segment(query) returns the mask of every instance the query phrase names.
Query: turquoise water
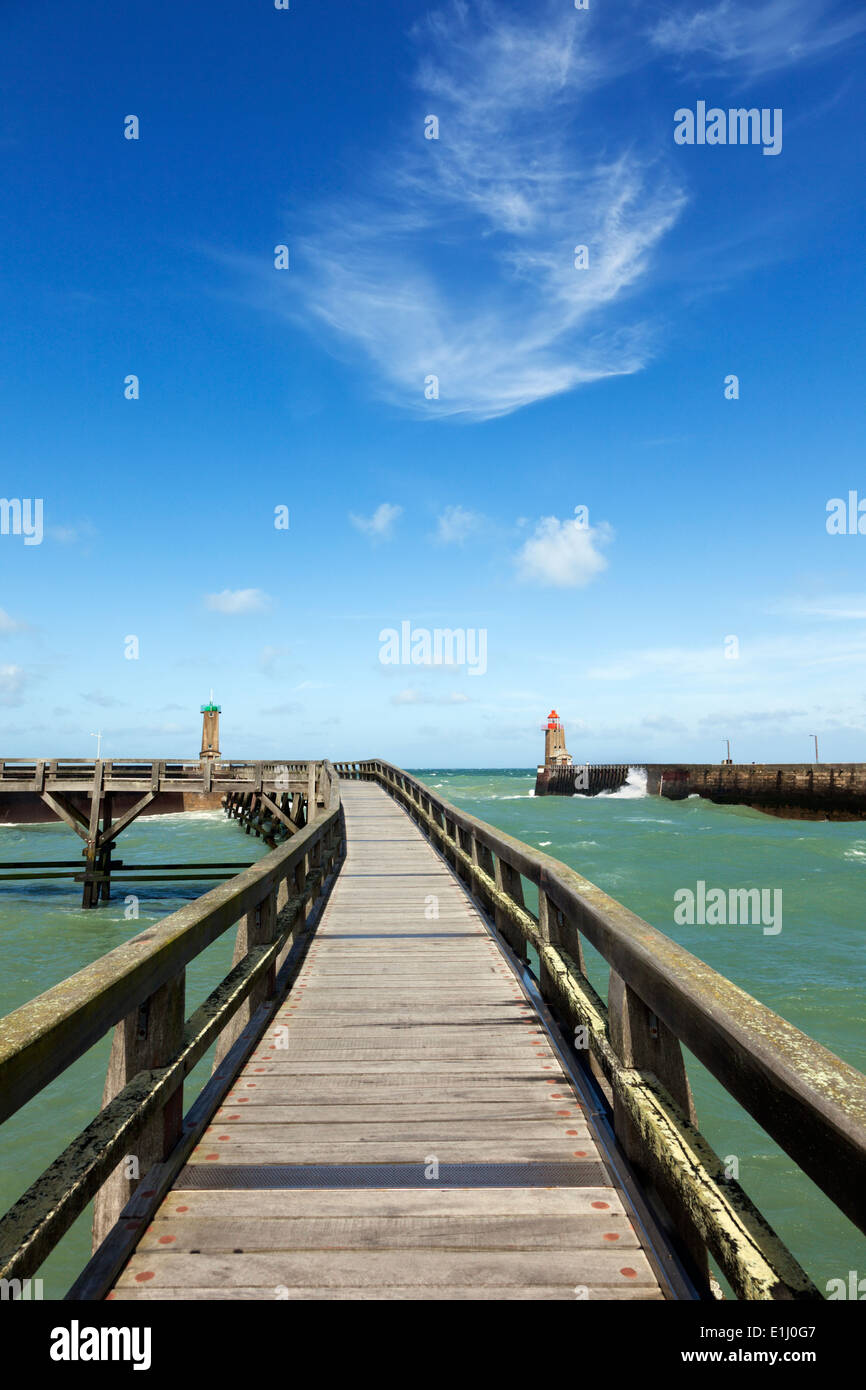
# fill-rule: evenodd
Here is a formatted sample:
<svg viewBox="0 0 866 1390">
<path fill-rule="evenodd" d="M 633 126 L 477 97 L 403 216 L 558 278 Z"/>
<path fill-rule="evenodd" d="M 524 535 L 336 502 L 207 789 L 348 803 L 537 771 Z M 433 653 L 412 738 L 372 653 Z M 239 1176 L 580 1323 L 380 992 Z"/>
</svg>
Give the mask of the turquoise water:
<svg viewBox="0 0 866 1390">
<path fill-rule="evenodd" d="M 866 887 L 866 824 L 781 820 L 747 808 L 722 807 L 696 797 L 676 802 L 643 795 L 639 783 L 614 795 L 533 798 L 535 771 L 427 771 L 415 774 L 457 806 L 571 866 L 732 981 L 860 1070 L 866 1072 L 866 1028 L 864 1024 L 864 891 Z M 686 1054 L 700 1127 L 719 1155 L 738 1158 L 740 1182 L 822 1291 L 830 1278 L 846 1278 L 850 1269 L 866 1275 L 866 1240 L 794 1165 L 695 1059 Z M 761 925 L 676 925 L 673 894 L 682 887 L 694 890 L 699 879 L 709 887 L 781 889 L 782 931 L 765 935 Z M 594 986 L 607 998 L 607 966 L 592 948 L 587 948 L 587 969 Z"/>
<path fill-rule="evenodd" d="M 212 887 L 215 881 L 144 885 L 117 881 L 111 901 L 87 912 L 80 908 L 80 886 L 61 881 L 0 883 L 0 1016 L 10 1012 Z M 0 1128 L 0 1213 L 5 1212 L 100 1109 L 111 1039 L 108 1035 Z M 220 811 L 143 817 L 122 834 L 117 853 L 127 864 L 212 861 L 251 862 L 268 851 L 261 840 L 245 834 Z M 81 841 L 63 825 L 0 826 L 0 861 L 77 859 Z M 39 1271 L 45 1298 L 62 1298 L 90 1255 L 91 1207 L 81 1216 Z M 230 969 L 235 934 L 232 929 L 187 967 L 187 1016 Z M 192 1072 L 185 1085 L 186 1106 L 211 1074 L 212 1052 Z M 138 904 L 125 902 L 130 894 L 137 895 Z M 124 916 L 138 908 L 138 919 Z"/>
<path fill-rule="evenodd" d="M 642 796 L 636 787 L 611 797 L 533 798 L 534 771 L 420 771 L 419 776 L 453 803 L 572 866 L 733 981 L 855 1066 L 866 1072 L 866 1030 L 863 1025 L 863 889 L 866 884 L 866 824 L 783 821 L 746 809 L 721 807 L 696 799 L 676 803 Z M 0 1014 L 7 1013 L 210 887 L 210 883 L 140 887 L 138 920 L 125 919 L 125 897 L 136 885 L 119 885 L 113 902 L 88 913 L 78 907 L 79 889 L 61 883 L 0 885 Z M 692 1058 L 687 1058 L 701 1128 L 720 1155 L 738 1157 L 740 1181 L 823 1291 L 827 1280 L 866 1270 L 865 1240 Z M 7 1208 L 99 1110 L 110 1042 L 107 1037 L 0 1129 L 0 1212 Z M 218 812 L 141 819 L 122 836 L 122 856 L 129 864 L 179 860 L 252 860 L 267 851 Z M 769 937 L 757 926 L 677 926 L 673 918 L 673 894 L 701 879 L 710 887 L 779 887 L 783 893 L 782 931 Z M 35 827 L 0 827 L 0 859 L 74 859 L 79 843 L 63 825 Z M 90 1212 L 83 1215 L 41 1270 L 46 1297 L 62 1297 L 89 1255 Z M 230 967 L 234 932 L 227 933 L 188 969 L 187 1013 L 193 1009 Z M 606 967 L 589 947 L 586 962 L 595 987 L 606 996 Z M 186 1084 L 187 1105 L 211 1071 L 208 1057 Z"/>
</svg>

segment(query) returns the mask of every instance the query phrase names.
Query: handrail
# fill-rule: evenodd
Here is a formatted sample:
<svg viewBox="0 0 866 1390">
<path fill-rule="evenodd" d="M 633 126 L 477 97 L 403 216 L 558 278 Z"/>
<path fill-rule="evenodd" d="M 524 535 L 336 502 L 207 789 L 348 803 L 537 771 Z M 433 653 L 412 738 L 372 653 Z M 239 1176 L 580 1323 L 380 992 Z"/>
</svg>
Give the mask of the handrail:
<svg viewBox="0 0 866 1390">
<path fill-rule="evenodd" d="M 568 867 L 451 804 L 413 776 L 382 760 L 336 764 L 342 776 L 376 781 L 395 797 L 438 845 L 494 919 L 498 930 L 523 959 L 527 942 L 539 952 L 542 993 L 572 1025 L 585 1029 L 591 1062 L 613 1092 L 615 1129 L 633 1161 L 647 1173 L 690 1250 L 708 1247 L 741 1297 L 821 1297 L 774 1235 L 758 1262 L 744 1245 L 760 1243 L 760 1216 L 698 1132 L 680 1048 L 682 1042 L 860 1230 L 866 1229 L 866 1077 Z M 612 969 L 607 1008 L 587 980 L 580 937 L 592 943 Z M 523 904 L 521 875 L 539 888 L 539 914 L 534 917 Z M 697 1184 L 685 1172 L 698 1156 L 704 1170 Z"/>
<path fill-rule="evenodd" d="M 149 1163 L 165 1161 L 182 1137 L 182 1081 L 216 1039 L 218 1062 L 257 1008 L 274 997 L 278 970 L 302 931 L 343 851 L 343 819 L 337 775 L 327 761 L 315 765 L 318 785 L 326 796 L 325 808 L 294 837 L 230 880 L 175 912 L 0 1020 L 0 1121 L 7 1118 L 64 1072 L 114 1025 L 115 1032 L 102 1110 L 0 1221 L 0 1278 L 26 1277 L 33 1273 L 94 1195 L 98 1193 L 93 1229 L 96 1243 L 112 1226 L 137 1183 L 117 1169 L 133 1142 Z M 188 1020 L 184 1020 L 185 966 L 240 919 L 232 970 Z"/>
</svg>

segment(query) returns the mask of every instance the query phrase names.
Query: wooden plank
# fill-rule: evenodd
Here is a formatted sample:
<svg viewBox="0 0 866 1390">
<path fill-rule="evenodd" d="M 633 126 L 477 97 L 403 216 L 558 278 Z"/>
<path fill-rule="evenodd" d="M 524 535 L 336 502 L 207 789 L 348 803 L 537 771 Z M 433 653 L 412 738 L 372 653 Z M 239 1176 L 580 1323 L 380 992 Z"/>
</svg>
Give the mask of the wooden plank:
<svg viewBox="0 0 866 1390">
<path fill-rule="evenodd" d="M 602 1202 L 611 1216 L 624 1217 L 624 1209 L 618 1194 L 608 1187 L 494 1188 L 485 1189 L 443 1188 L 432 1184 L 422 1189 L 394 1189 L 352 1188 L 234 1190 L 231 1195 L 231 1215 L 238 1219 L 273 1217 L 279 1221 L 299 1217 L 436 1217 L 503 1216 L 523 1217 L 537 1215 L 550 1217 L 591 1215 L 599 1211 Z M 168 1193 L 153 1220 L 171 1222 L 187 1215 L 206 1221 L 226 1218 L 226 1197 L 224 1191 L 184 1189 Z"/>
<path fill-rule="evenodd" d="M 271 1214 L 242 1219 L 232 1213 L 231 1218 L 203 1219 L 184 1213 L 154 1223 L 143 1234 L 138 1246 L 139 1256 L 152 1252 L 174 1256 L 191 1253 L 228 1254 L 239 1252 L 351 1250 L 553 1250 L 558 1251 L 637 1250 L 638 1241 L 626 1216 L 596 1213 L 548 1216 L 533 1213 L 524 1216 L 483 1214 L 403 1217 L 391 1215 L 276 1218 Z"/>
<path fill-rule="evenodd" d="M 234 1285 L 305 1288 L 310 1285 L 331 1289 L 373 1281 L 380 1286 L 423 1287 L 438 1290 L 457 1284 L 481 1288 L 486 1285 L 529 1288 L 554 1284 L 573 1291 L 574 1287 L 600 1285 L 656 1290 L 657 1284 L 644 1255 L 639 1249 L 629 1249 L 626 1258 L 616 1249 L 580 1251 L 482 1251 L 316 1251 L 263 1253 L 174 1255 L 152 1252 L 135 1254 L 118 1282 L 118 1288 L 130 1288 L 144 1282 L 152 1287 L 167 1283 L 182 1289 L 185 1284 L 230 1287 Z"/>
<path fill-rule="evenodd" d="M 322 1057 L 284 1059 L 286 1054 L 278 1055 L 267 1067 L 257 1064 L 255 1068 L 245 1070 L 242 1083 L 252 1087 L 266 1071 L 269 1076 L 287 1075 L 302 1076 L 319 1074 L 351 1076 L 367 1074 L 377 1077 L 393 1074 L 418 1076 L 439 1075 L 447 1084 L 448 1078 L 457 1076 L 484 1077 L 498 1075 L 515 1076 L 523 1074 L 544 1079 L 547 1072 L 558 1079 L 564 1079 L 558 1062 L 545 1063 L 542 1057 L 504 1056 L 499 1052 L 485 1060 L 481 1069 L 477 1060 L 413 1056 L 396 1058 L 391 1056 L 383 1058 L 380 1052 L 371 1049 L 368 1056 Z"/>
<path fill-rule="evenodd" d="M 423 1300 L 450 1301 L 523 1301 L 584 1299 L 588 1301 L 663 1301 L 663 1295 L 646 1287 L 619 1287 L 599 1286 L 589 1289 L 584 1286 L 576 1290 L 562 1285 L 538 1286 L 527 1288 L 484 1286 L 458 1287 L 451 1285 L 433 1290 L 422 1287 L 391 1286 L 383 1287 L 366 1284 L 358 1287 L 279 1287 L 275 1290 L 251 1287 L 156 1287 L 119 1288 L 108 1294 L 107 1299 L 121 1301 L 247 1301 L 269 1299 L 283 1299 L 287 1301 L 414 1301 Z"/>
<path fill-rule="evenodd" d="M 582 1112 L 572 1103 L 553 1101 L 539 1091 L 532 1102 L 522 1098 L 512 1102 L 483 1099 L 479 1096 L 463 1102 L 455 1101 L 450 1094 L 437 1100 L 369 1103 L 348 1103 L 342 1099 L 331 1099 L 331 1103 L 225 1104 L 215 1117 L 214 1125 L 222 1126 L 230 1123 L 280 1125 L 292 1124 L 343 1125 L 352 1123 L 365 1125 L 423 1123 L 436 1128 L 440 1122 L 478 1122 L 487 1136 L 490 1122 L 504 1123 L 547 1122 L 553 1117 L 578 1117 Z"/>
<path fill-rule="evenodd" d="M 345 1143 L 348 1148 L 367 1145 L 404 1147 L 408 1144 L 421 1146 L 464 1141 L 477 1141 L 496 1146 L 497 1157 L 504 1156 L 515 1144 L 518 1148 L 531 1141 L 562 1140 L 573 1137 L 574 1133 L 587 1134 L 586 1124 L 581 1113 L 574 1110 L 565 1118 L 521 1119 L 482 1118 L 476 1114 L 467 1120 L 445 1118 L 438 1121 L 402 1119 L 393 1115 L 381 1121 L 353 1120 L 313 1122 L 303 1119 L 265 1121 L 257 1110 L 248 1121 L 239 1109 L 230 1113 L 238 1119 L 217 1120 L 201 1138 L 199 1149 L 212 1148 L 216 1143 L 234 1146 L 283 1145 L 289 1152 L 295 1145 Z"/>
<path fill-rule="evenodd" d="M 344 1139 L 327 1142 L 300 1141 L 256 1142 L 233 1137 L 210 1146 L 202 1145 L 191 1154 L 189 1164 L 211 1167 L 220 1162 L 224 1164 L 264 1165 L 285 1162 L 302 1165 L 323 1164 L 412 1163 L 423 1169 L 434 1156 L 440 1164 L 510 1162 L 570 1162 L 578 1150 L 586 1151 L 588 1158 L 594 1157 L 590 1139 L 578 1136 L 571 1138 L 536 1139 L 485 1142 L 484 1137 L 453 1139 L 433 1135 L 421 1140 L 351 1142 Z"/>
</svg>

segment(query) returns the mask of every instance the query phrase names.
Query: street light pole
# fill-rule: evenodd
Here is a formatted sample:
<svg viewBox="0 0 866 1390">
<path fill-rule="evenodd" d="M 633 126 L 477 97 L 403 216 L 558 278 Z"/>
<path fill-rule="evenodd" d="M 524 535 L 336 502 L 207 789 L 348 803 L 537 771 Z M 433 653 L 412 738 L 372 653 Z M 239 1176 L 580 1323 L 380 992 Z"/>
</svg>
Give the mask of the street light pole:
<svg viewBox="0 0 866 1390">
<path fill-rule="evenodd" d="M 811 734 L 810 737 L 812 737 L 814 741 L 815 745 L 815 762 L 817 765 L 819 761 L 818 746 L 818 738 L 816 734 Z"/>
<path fill-rule="evenodd" d="M 90 735 L 97 739 L 97 762 L 101 756 L 101 740 L 102 736 L 101 731 Z"/>
</svg>

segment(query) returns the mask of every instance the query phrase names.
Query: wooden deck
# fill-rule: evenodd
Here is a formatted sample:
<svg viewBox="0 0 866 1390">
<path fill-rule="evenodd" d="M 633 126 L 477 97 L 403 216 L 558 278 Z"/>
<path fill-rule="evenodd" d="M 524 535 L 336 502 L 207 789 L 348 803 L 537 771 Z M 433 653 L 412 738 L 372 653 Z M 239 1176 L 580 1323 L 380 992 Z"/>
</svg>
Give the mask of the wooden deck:
<svg viewBox="0 0 866 1390">
<path fill-rule="evenodd" d="M 371 782 L 343 782 L 348 853 L 297 983 L 161 1206 L 108 1299 L 661 1299 L 660 1287 L 635 1232 L 627 1200 L 603 1167 L 579 1101 L 525 992 L 458 879 L 395 801 Z"/>
</svg>

